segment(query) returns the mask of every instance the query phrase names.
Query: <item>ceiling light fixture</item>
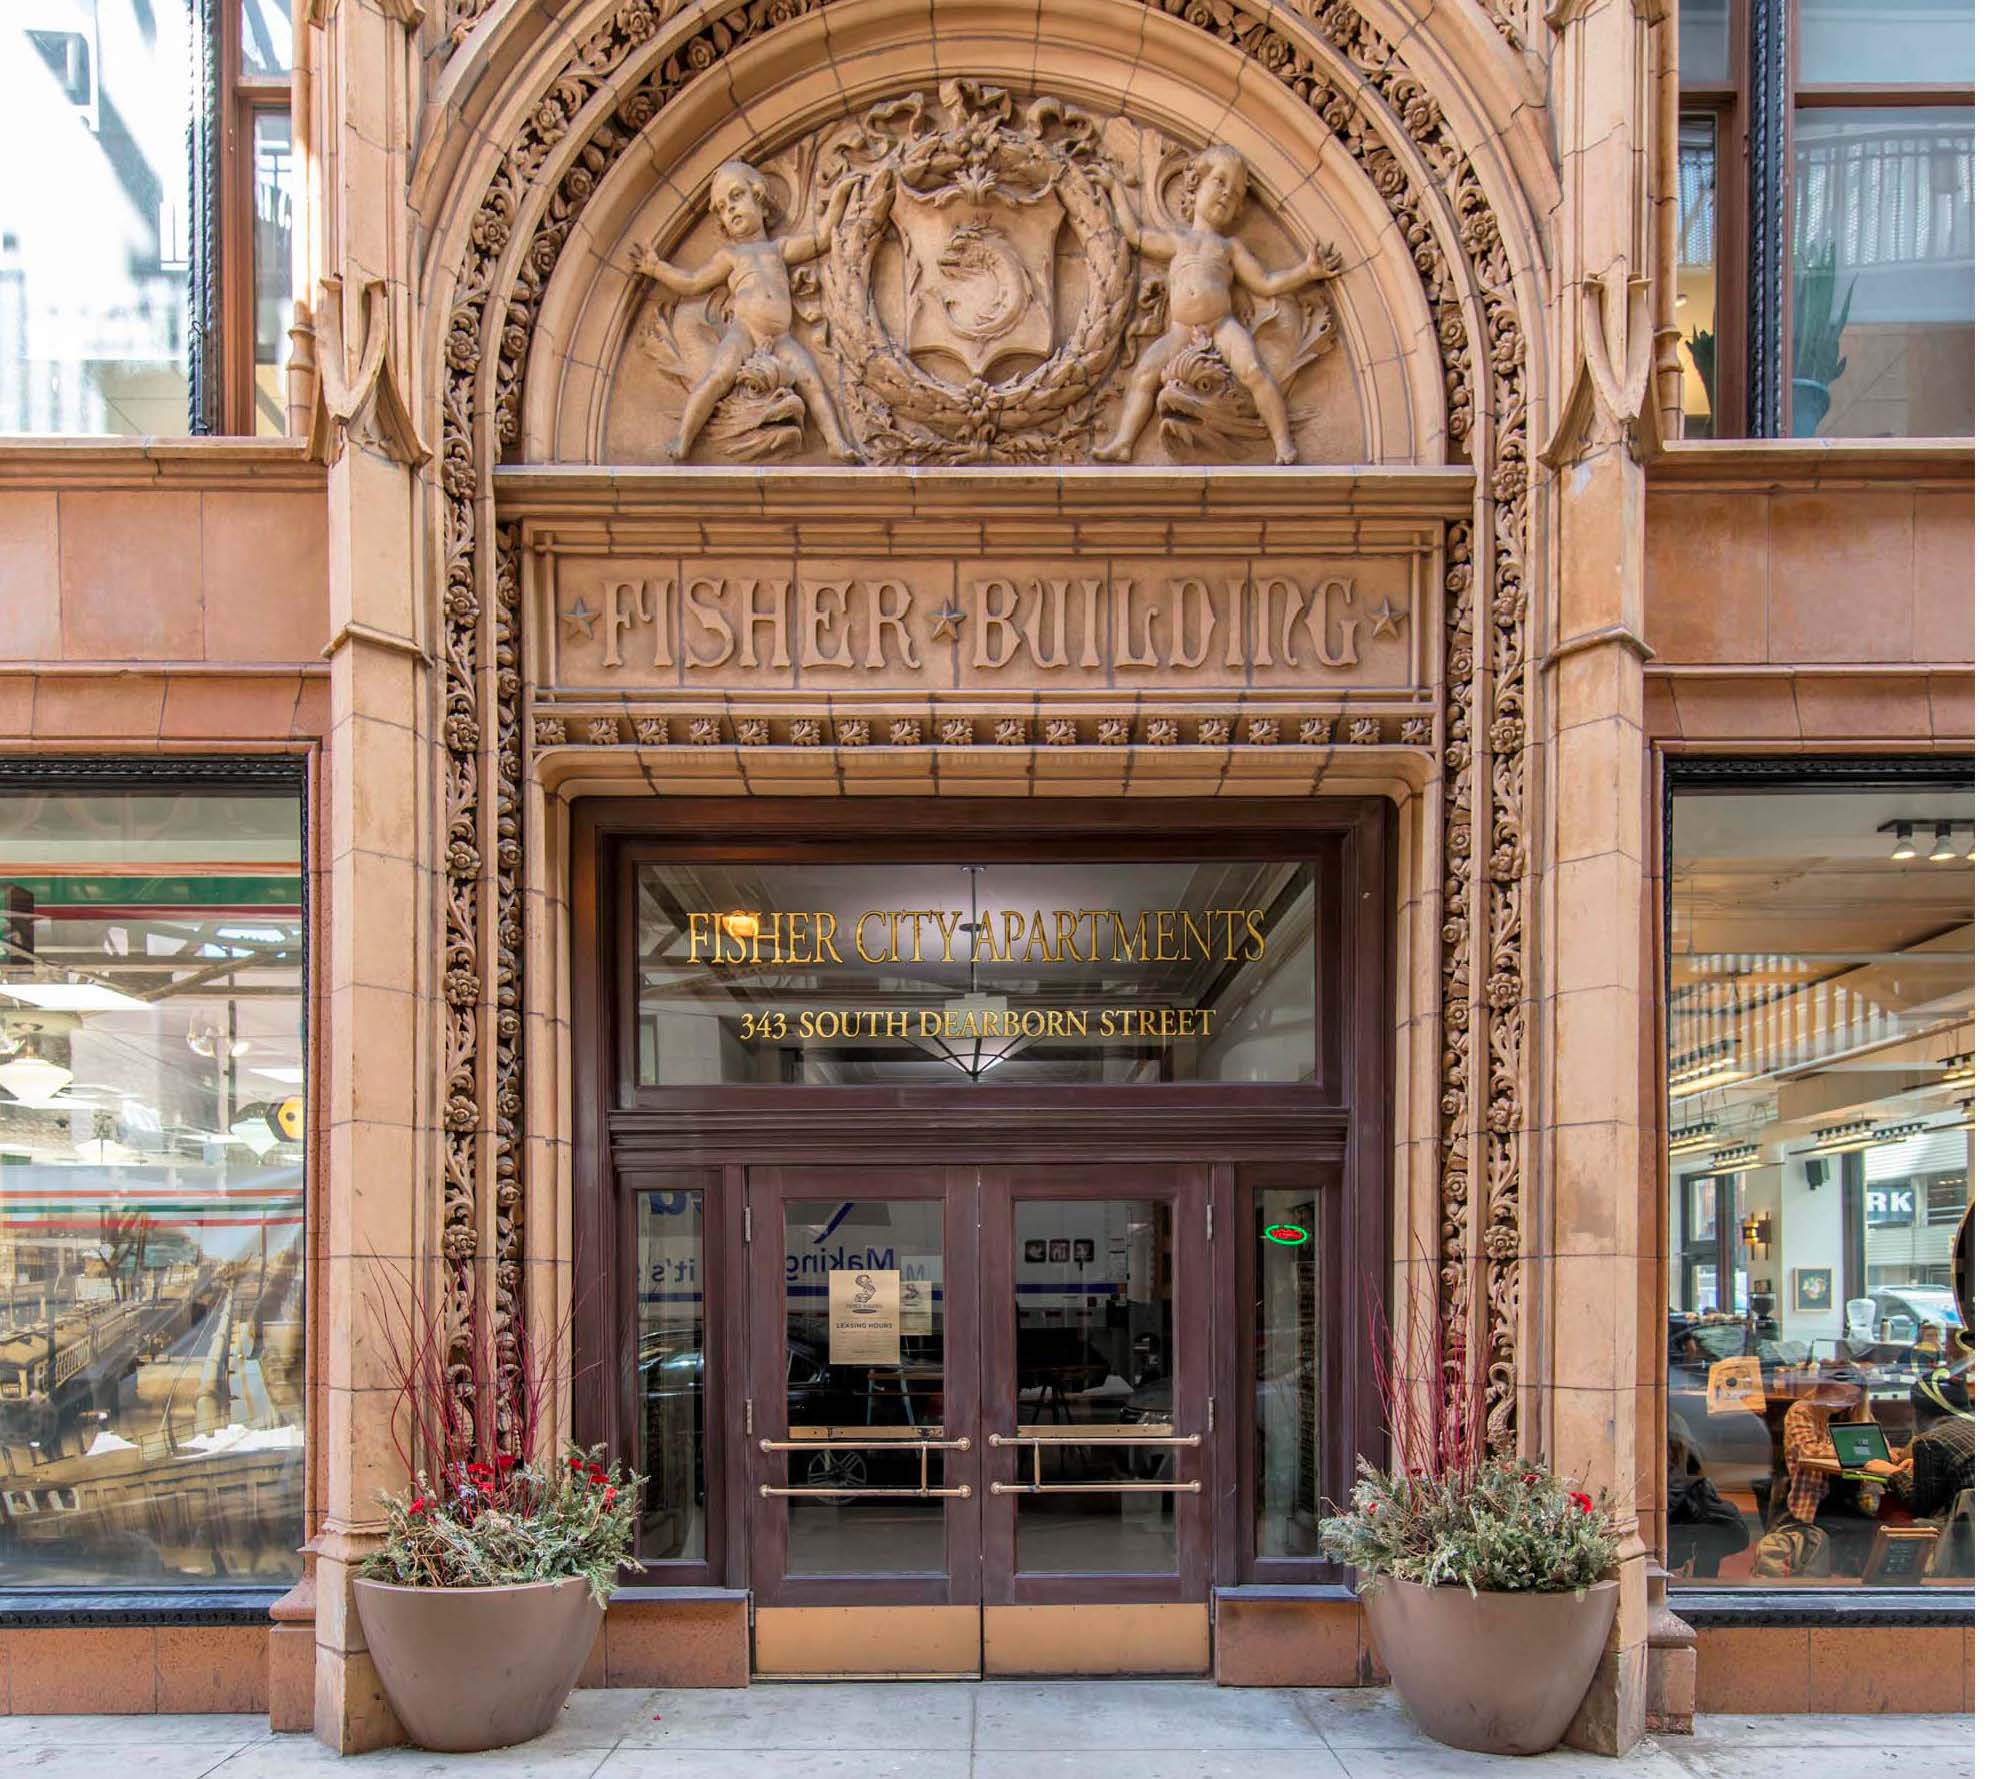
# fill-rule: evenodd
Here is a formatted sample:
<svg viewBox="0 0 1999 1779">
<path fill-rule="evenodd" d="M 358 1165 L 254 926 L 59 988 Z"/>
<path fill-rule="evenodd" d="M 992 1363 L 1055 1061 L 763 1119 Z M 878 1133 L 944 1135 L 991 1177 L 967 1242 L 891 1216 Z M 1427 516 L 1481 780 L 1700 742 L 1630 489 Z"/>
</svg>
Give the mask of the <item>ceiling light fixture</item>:
<svg viewBox="0 0 1999 1779">
<path fill-rule="evenodd" d="M 1975 1053 L 1962 1053 L 1944 1058 L 1941 1072 L 1936 1085 L 1948 1087 L 1971 1087 L 1975 1081 Z"/>
<path fill-rule="evenodd" d="M 1927 1121 L 1915 1120 L 1887 1126 L 1880 1129 L 1873 1140 L 1879 1145 L 1905 1141 L 1925 1134 L 1929 1128 Z"/>
<path fill-rule="evenodd" d="M 1913 840 L 1914 822 L 1897 820 L 1883 825 L 1883 831 L 1893 831 L 1894 843 L 1888 857 L 1896 861 L 1907 861 L 1917 857 L 1917 850 Z"/>
<path fill-rule="evenodd" d="M 1718 1171 L 1739 1171 L 1760 1163 L 1760 1146 L 1754 1143 L 1746 1143 L 1732 1146 L 1718 1151 L 1712 1159 L 1711 1165 Z"/>
<path fill-rule="evenodd" d="M 37 1038 L 31 1036 L 23 1042 L 21 1052 L 0 1065 L 0 1084 L 21 1104 L 32 1107 L 46 1107 L 71 1082 L 73 1075 L 70 1069 L 40 1057 Z"/>
<path fill-rule="evenodd" d="M 1669 1132 L 1669 1155 L 1678 1156 L 1697 1154 L 1716 1148 L 1719 1140 L 1719 1124 L 1712 1119 L 1675 1128 Z"/>
<path fill-rule="evenodd" d="M 1849 1152 L 1867 1147 L 1876 1141 L 1876 1124 L 1874 1120 L 1856 1120 L 1824 1128 L 1816 1133 L 1816 1140 L 1805 1150 L 1806 1154 L 1819 1155 Z"/>
<path fill-rule="evenodd" d="M 1677 1098 L 1743 1079 L 1746 1072 L 1737 1063 L 1737 1047 L 1735 1039 L 1724 1039 L 1670 1059 L 1668 1076 L 1669 1096 Z"/>
<path fill-rule="evenodd" d="M 28 981 L 0 985 L 0 993 L 29 1005 L 49 1011 L 79 1012 L 147 1010 L 149 1003 L 100 983 L 81 982 Z"/>
<path fill-rule="evenodd" d="M 1949 862 L 1957 856 L 1953 840 L 1953 824 L 1948 821 L 1941 821 L 1934 824 L 1935 843 L 1928 856 L 1930 862 L 1939 863 Z"/>
</svg>

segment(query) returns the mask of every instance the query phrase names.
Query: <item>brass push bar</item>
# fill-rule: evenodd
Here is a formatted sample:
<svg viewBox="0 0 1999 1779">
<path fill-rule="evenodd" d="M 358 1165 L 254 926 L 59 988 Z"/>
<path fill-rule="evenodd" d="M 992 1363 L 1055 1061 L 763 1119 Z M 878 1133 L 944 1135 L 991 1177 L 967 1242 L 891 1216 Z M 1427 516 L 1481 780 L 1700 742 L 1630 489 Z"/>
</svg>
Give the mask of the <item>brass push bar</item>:
<svg viewBox="0 0 1999 1779">
<path fill-rule="evenodd" d="M 884 1488 L 863 1486 L 806 1488 L 761 1486 L 763 1497 L 784 1497 L 814 1499 L 894 1498 L 924 1499 L 946 1497 L 965 1499 L 972 1493 L 969 1486 L 931 1488 L 929 1481 L 930 1453 L 971 1450 L 970 1437 L 953 1439 L 887 1439 L 871 1440 L 823 1439 L 783 1440 L 761 1439 L 758 1444 L 763 1452 L 915 1452 L 919 1457 L 919 1480 L 916 1488 Z"/>
<path fill-rule="evenodd" d="M 990 1483 L 993 1495 L 1023 1495 L 1096 1493 L 1198 1494 L 1201 1490 L 1200 1480 L 1168 1482 L 1098 1482 L 1050 1483 L 1043 1481 L 1042 1452 L 1048 1447 L 1197 1447 L 1202 1443 L 1199 1433 L 1186 1436 L 1080 1432 L 1067 1435 L 1006 1436 L 994 1432 L 987 1437 L 994 1448 L 1023 1448 L 1033 1451 L 1031 1483 Z"/>
</svg>

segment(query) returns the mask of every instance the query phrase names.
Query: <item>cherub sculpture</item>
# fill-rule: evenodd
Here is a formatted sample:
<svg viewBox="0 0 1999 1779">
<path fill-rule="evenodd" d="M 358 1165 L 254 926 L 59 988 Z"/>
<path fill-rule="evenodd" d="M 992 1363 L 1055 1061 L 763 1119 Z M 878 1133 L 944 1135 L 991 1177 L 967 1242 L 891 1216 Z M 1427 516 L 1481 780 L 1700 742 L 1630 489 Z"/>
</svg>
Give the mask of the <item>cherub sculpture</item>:
<svg viewBox="0 0 1999 1779">
<path fill-rule="evenodd" d="M 1205 149 L 1192 164 L 1191 226 L 1154 228 L 1143 225 L 1127 193 L 1113 179 L 1107 188 L 1126 242 L 1147 258 L 1168 263 L 1167 327 L 1133 369 L 1116 435 L 1092 454 L 1100 461 L 1127 462 L 1155 406 L 1166 369 L 1180 352 L 1209 340 L 1252 401 L 1273 439 L 1277 463 L 1294 464 L 1298 457 L 1283 393 L 1265 364 L 1250 332 L 1235 315 L 1232 298 L 1237 281 L 1257 297 L 1278 297 L 1338 275 L 1338 254 L 1317 245 L 1299 265 L 1271 274 L 1232 233 L 1247 193 L 1247 168 L 1239 152 L 1223 144 Z"/>
<path fill-rule="evenodd" d="M 832 454 L 842 462 L 860 462 L 860 456 L 849 441 L 812 353 L 791 334 L 794 317 L 789 269 L 825 253 L 852 188 L 836 186 L 815 228 L 771 240 L 766 230 L 773 206 L 767 182 L 754 168 L 738 160 L 721 165 L 712 178 L 709 203 L 729 241 L 693 272 L 681 272 L 642 243 L 631 250 L 634 269 L 683 299 L 728 285 L 727 321 L 708 367 L 689 391 L 677 441 L 668 448 L 675 461 L 687 459 L 705 424 L 755 355 L 767 353 L 801 393 Z"/>
</svg>

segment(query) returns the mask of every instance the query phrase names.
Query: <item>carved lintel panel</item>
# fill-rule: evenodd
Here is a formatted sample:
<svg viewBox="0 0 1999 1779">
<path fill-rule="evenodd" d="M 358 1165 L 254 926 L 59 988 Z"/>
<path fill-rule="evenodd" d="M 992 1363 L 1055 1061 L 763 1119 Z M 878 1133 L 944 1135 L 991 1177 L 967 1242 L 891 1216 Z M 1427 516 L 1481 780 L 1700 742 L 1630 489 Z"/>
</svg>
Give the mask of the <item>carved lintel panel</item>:
<svg viewBox="0 0 1999 1779">
<path fill-rule="evenodd" d="M 550 275 L 593 190 L 662 106 L 745 44 L 846 0 L 760 0 L 665 27 L 647 0 L 633 0 L 587 39 L 523 118 L 472 224 L 447 341 L 440 476 L 445 495 L 447 1049 L 444 1236 L 460 1333 L 468 1328 L 474 1257 L 517 1254 L 522 1055 L 504 1015 L 523 987 L 517 773 L 529 728 L 538 746 L 1029 746 L 1218 745 L 1433 744 L 1432 717 L 1302 711 L 1231 719 L 1194 712 L 1061 714 L 668 710 L 528 710 L 518 668 L 514 544 L 483 529 L 491 455 L 518 440 L 526 358 Z M 1059 102 L 974 89 L 914 95 L 905 118 L 860 117 L 816 143 L 823 163 L 795 182 L 757 165 L 787 241 L 806 235 L 791 269 L 818 269 L 823 337 L 795 277 L 785 298 L 744 255 L 728 271 L 763 301 L 764 364 L 748 350 L 694 436 L 697 452 L 727 431 L 764 460 L 839 434 L 881 462 L 1063 461 L 1122 440 L 1107 402 L 1129 414 L 1153 267 L 1172 277 L 1192 230 L 1246 243 L 1263 267 L 1280 260 L 1275 219 L 1235 218 L 1225 156 L 1187 165 L 1206 216 L 1158 214 L 1145 154 L 1117 156 L 1111 126 Z M 1446 1232 L 1444 1316 L 1478 1377 L 1492 1442 L 1514 1444 L 1529 984 L 1530 490 L 1526 358 L 1516 279 L 1499 213 L 1446 108 L 1386 36 L 1345 0 L 1252 8 L 1178 0 L 1102 0 L 1154 14 L 1149 30 L 1202 32 L 1234 47 L 1309 108 L 1382 198 L 1429 305 L 1441 355 L 1449 437 L 1479 475 L 1478 518 L 1451 524 L 1444 548 L 1440 761 L 1447 816 L 1440 1194 Z M 1213 359 L 1248 386 L 1256 369 L 1217 315 L 1209 338 L 1153 363 L 1161 388 L 1138 395 L 1159 437 L 1206 441 L 1225 432 Z M 686 408 L 655 359 L 654 401 L 637 401 L 622 423 L 653 442 L 626 460 L 663 459 Z M 977 210 L 943 161 L 978 137 L 994 144 L 1011 199 Z M 1067 228 L 1096 272 L 1075 307 L 1040 277 L 1042 233 Z M 1228 308 L 1275 381 L 1269 338 L 1234 302 L 1251 280 L 1230 248 L 1230 277 L 1187 265 L 1196 293 L 1226 287 Z M 916 273 L 892 322 L 850 300 L 892 254 Z M 677 333 L 678 314 L 665 318 L 688 382 L 702 381 L 734 320 L 704 316 L 716 339 Z M 798 381 L 808 360 L 841 404 L 827 426 Z M 1324 255 L 1291 242 L 1298 263 L 1292 299 L 1332 271 Z M 634 51 L 666 27 L 677 33 L 640 78 L 620 75 Z M 617 106 L 586 134 L 572 127 L 582 106 L 615 85 Z M 944 220 L 896 224 L 910 190 L 936 199 Z M 874 349 L 879 325 L 890 349 L 849 382 L 849 352 Z M 1250 403 L 1273 455 L 1282 438 L 1252 386 Z M 1511 0 L 1488 0 L 1503 30 L 1520 28 Z M 490 1250 L 480 1240 L 481 1186 L 495 1222 Z M 699 241 L 674 246 L 684 267 L 706 264 Z M 1199 325 L 1166 298 L 1160 325 Z M 1316 376 L 1343 357 L 1338 346 L 1312 360 Z"/>
</svg>

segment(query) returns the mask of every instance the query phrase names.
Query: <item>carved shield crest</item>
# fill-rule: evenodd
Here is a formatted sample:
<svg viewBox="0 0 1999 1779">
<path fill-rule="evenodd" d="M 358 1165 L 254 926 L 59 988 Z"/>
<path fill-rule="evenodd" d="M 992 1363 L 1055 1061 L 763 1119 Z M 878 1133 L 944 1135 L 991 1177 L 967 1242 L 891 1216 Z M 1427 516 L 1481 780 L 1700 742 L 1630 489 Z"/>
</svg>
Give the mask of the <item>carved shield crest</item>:
<svg viewBox="0 0 1999 1779">
<path fill-rule="evenodd" d="M 998 358 L 1022 352 L 1044 359 L 1055 346 L 1055 244 L 1065 216 L 1062 203 L 1047 190 L 1025 203 L 998 189 L 972 193 L 956 185 L 931 193 L 900 186 L 891 215 L 904 251 L 905 349 L 912 353 L 935 351 L 954 357 L 977 378 Z"/>
</svg>

